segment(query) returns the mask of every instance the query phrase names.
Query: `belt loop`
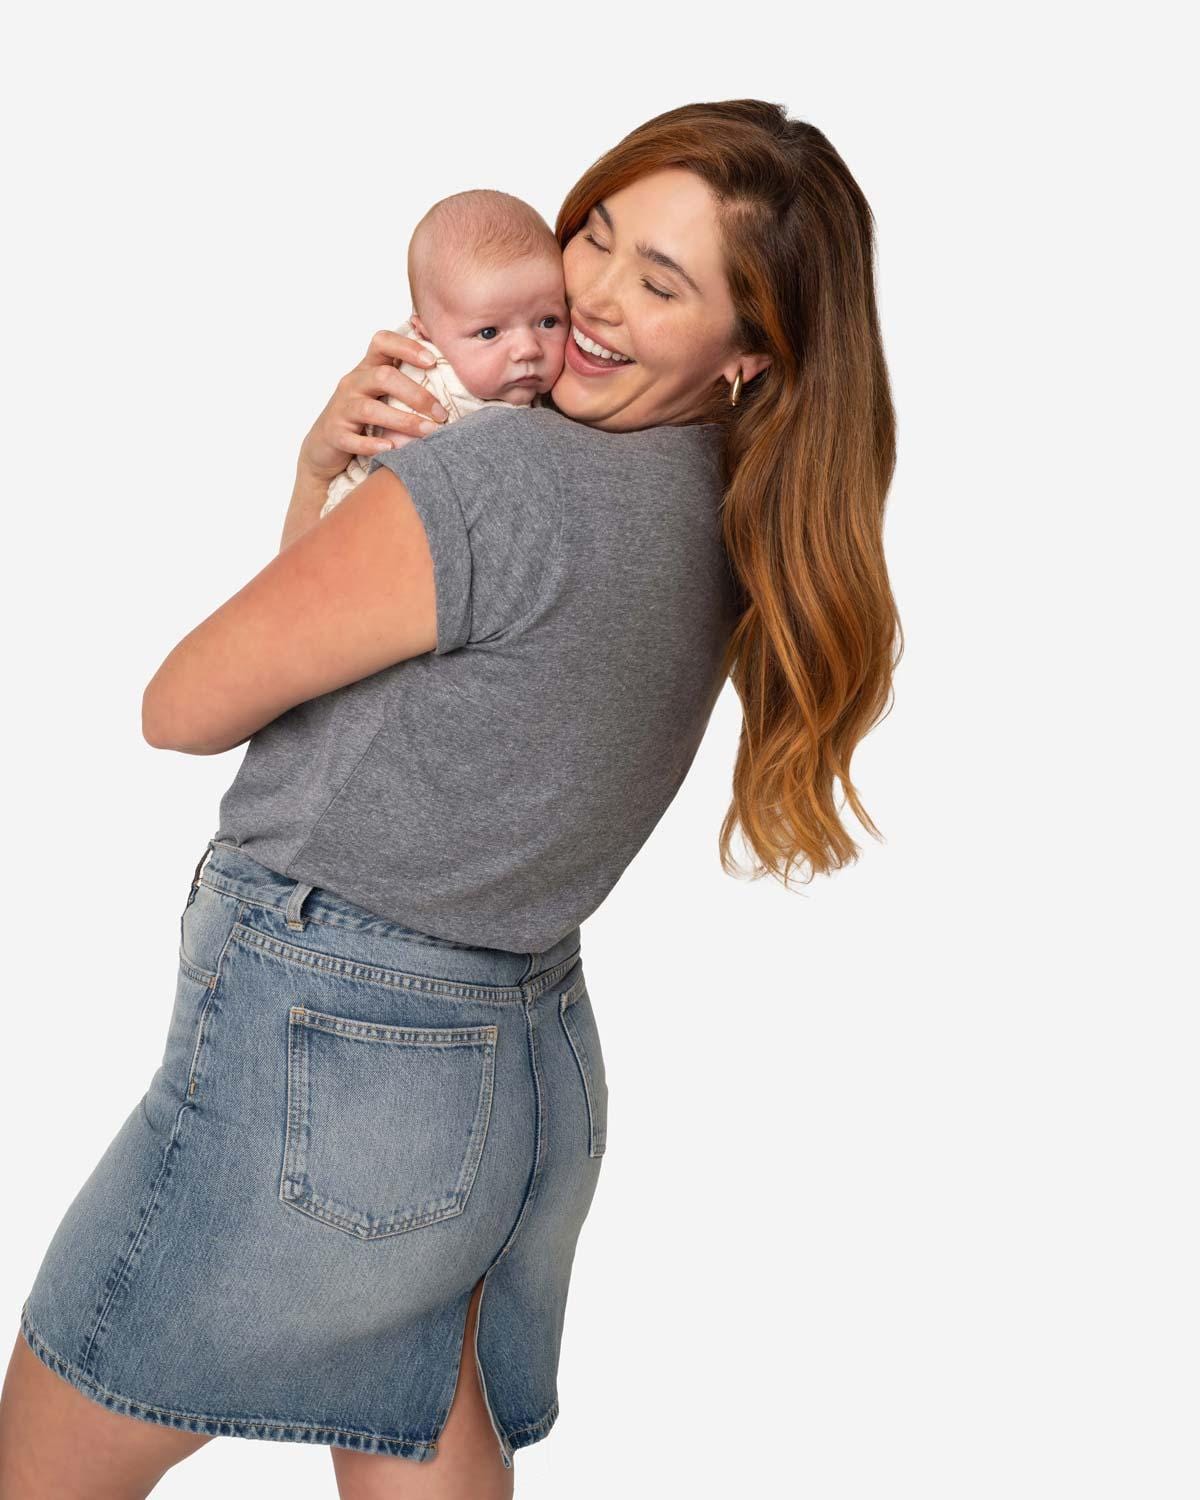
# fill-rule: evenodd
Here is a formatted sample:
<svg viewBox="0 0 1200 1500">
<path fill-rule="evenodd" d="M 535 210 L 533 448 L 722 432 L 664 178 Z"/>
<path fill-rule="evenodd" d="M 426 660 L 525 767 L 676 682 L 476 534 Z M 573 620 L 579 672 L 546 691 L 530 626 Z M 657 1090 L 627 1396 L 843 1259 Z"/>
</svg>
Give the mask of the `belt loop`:
<svg viewBox="0 0 1200 1500">
<path fill-rule="evenodd" d="M 304 925 L 301 909 L 304 901 L 314 888 L 311 884 L 299 880 L 290 894 L 287 905 L 286 912 L 287 926 L 294 929 L 303 929 Z"/>
<path fill-rule="evenodd" d="M 210 838 L 203 854 L 198 862 L 193 875 L 192 885 L 193 891 L 198 882 L 202 867 L 206 862 L 210 855 L 214 847 L 215 839 Z"/>
</svg>

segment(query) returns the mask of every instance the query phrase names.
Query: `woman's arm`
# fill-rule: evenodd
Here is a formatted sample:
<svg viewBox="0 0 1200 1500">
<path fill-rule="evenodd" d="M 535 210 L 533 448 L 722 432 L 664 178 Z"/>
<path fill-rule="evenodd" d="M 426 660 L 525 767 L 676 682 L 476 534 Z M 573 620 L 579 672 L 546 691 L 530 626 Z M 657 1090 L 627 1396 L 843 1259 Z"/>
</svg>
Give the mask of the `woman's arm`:
<svg viewBox="0 0 1200 1500">
<path fill-rule="evenodd" d="M 419 437 L 436 430 L 448 415 L 429 390 L 395 368 L 398 360 L 429 367 L 435 360 L 419 342 L 389 330 L 380 330 L 373 336 L 363 360 L 340 380 L 334 392 L 302 443 L 292 495 L 281 538 L 281 551 L 317 522 L 330 480 L 344 469 L 352 455 L 368 456 L 394 447 L 393 438 L 369 436 L 365 430 L 370 423 L 407 438 Z M 415 409 L 415 413 L 394 407 L 381 398 L 392 394 Z"/>
<path fill-rule="evenodd" d="M 327 494 L 329 480 L 315 478 L 298 464 L 294 485 L 285 521 L 280 544 L 280 552 L 316 522 Z"/>
<path fill-rule="evenodd" d="M 309 526 L 234 595 L 183 638 L 155 673 L 142 696 L 142 732 L 152 746 L 194 754 L 217 754 L 234 747 L 293 706 L 377 672 L 394 663 L 433 650 L 437 643 L 435 577 L 428 539 L 407 487 L 388 468 L 379 468 L 316 525 Z"/>
<path fill-rule="evenodd" d="M 278 556 L 178 643 L 155 673 L 143 694 L 142 731 L 150 745 L 197 754 L 215 754 L 236 746 L 291 707 L 436 646 L 436 605 L 432 560 L 423 526 L 406 487 L 387 468 L 376 471 L 316 525 L 329 483 L 355 453 L 364 456 L 391 449 L 392 438 L 367 436 L 365 426 L 373 423 L 407 440 L 437 429 L 422 411 L 444 420 L 447 415 L 428 390 L 398 370 L 392 361 L 433 362 L 422 344 L 386 329 L 376 332 L 362 361 L 343 378 L 303 441 Z M 416 411 L 404 411 L 379 398 L 394 393 Z"/>
</svg>

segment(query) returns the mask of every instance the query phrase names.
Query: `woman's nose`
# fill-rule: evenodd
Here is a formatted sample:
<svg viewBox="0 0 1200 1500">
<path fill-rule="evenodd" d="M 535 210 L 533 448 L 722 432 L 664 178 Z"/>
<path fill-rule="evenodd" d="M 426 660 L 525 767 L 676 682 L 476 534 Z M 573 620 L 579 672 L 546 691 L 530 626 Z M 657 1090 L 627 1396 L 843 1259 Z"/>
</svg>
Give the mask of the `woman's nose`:
<svg viewBox="0 0 1200 1500">
<path fill-rule="evenodd" d="M 615 328 L 622 326 L 623 320 L 619 298 L 600 278 L 588 286 L 571 304 L 571 312 L 577 312 L 580 319 L 596 328 L 605 325 Z"/>
<path fill-rule="evenodd" d="M 570 299 L 569 306 L 572 311 L 577 311 L 582 320 L 596 326 L 603 324 L 618 328 L 623 322 L 617 279 L 619 268 L 614 265 L 606 264 L 594 269 L 590 277 L 581 285 L 577 285 L 575 295 Z"/>
<path fill-rule="evenodd" d="M 577 311 L 580 321 L 602 334 L 610 327 L 616 329 L 622 326 L 622 317 L 617 307 L 602 300 L 589 299 L 586 303 L 580 301 L 575 304 L 573 310 Z"/>
</svg>

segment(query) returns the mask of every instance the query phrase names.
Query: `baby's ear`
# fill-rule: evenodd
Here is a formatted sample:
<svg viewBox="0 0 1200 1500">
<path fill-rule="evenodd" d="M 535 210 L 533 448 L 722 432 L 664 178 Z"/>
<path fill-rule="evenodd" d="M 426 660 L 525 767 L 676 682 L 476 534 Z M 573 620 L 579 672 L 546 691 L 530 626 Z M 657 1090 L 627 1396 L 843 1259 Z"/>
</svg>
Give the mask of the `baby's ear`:
<svg viewBox="0 0 1200 1500">
<path fill-rule="evenodd" d="M 419 316 L 415 312 L 411 314 L 410 319 L 414 332 L 416 336 L 431 342 L 428 333 Z"/>
</svg>

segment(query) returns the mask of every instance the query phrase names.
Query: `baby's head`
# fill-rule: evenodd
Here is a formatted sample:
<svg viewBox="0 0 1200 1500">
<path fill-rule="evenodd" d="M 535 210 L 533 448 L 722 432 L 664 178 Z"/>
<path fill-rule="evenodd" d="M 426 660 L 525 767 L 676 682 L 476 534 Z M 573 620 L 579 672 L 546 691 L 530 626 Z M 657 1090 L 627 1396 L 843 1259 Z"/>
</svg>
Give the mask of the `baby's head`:
<svg viewBox="0 0 1200 1500">
<path fill-rule="evenodd" d="M 415 333 L 438 347 L 469 391 L 477 397 L 526 406 L 553 386 L 561 373 L 569 327 L 560 250 L 553 231 L 532 207 L 518 198 L 496 190 L 478 189 L 458 193 L 435 203 L 416 226 L 408 249 L 408 275 Z"/>
</svg>

